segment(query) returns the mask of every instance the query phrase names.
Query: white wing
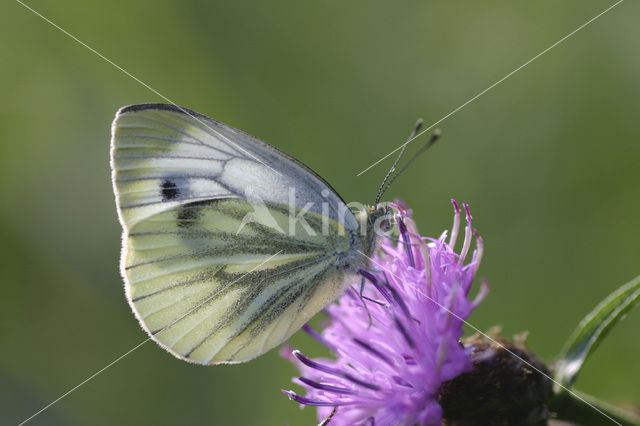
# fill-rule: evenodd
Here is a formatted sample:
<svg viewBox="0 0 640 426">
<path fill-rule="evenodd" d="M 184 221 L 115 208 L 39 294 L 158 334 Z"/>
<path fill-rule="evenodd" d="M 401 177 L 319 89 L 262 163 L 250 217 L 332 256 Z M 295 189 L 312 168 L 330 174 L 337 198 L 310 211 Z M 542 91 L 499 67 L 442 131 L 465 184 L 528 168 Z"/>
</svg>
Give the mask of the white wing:
<svg viewBox="0 0 640 426">
<path fill-rule="evenodd" d="M 150 104 L 125 107 L 117 113 L 112 129 L 111 161 L 118 213 L 124 230 L 121 266 L 128 300 L 141 324 L 151 337 L 177 357 L 202 364 L 246 361 L 272 348 L 290 336 L 312 316 L 339 295 L 344 287 L 345 264 L 356 254 L 349 234 L 358 228 L 356 219 L 329 185 L 305 166 L 266 143 L 194 112 L 172 105 Z M 298 222 L 292 230 L 288 229 L 289 204 L 294 206 L 295 213 L 308 209 L 305 219 L 314 232 L 310 234 Z M 246 200 L 248 196 L 263 200 L 260 210 Z M 243 222 L 250 213 L 259 220 Z M 295 191 L 295 199 L 290 198 L 289 190 Z M 276 229 L 292 231 L 284 235 Z"/>
<path fill-rule="evenodd" d="M 309 211 L 324 214 L 337 221 L 342 220 L 346 229 L 355 230 L 359 227 L 354 216 L 347 211 L 341 198 L 321 177 L 298 161 L 265 142 L 188 109 L 169 104 L 144 104 L 125 107 L 119 110 L 112 126 L 111 163 L 120 219 L 123 225 L 130 227 L 141 220 L 170 207 L 198 200 L 217 198 L 246 198 L 248 194 L 259 199 L 286 205 L 290 204 L 290 190 L 295 196 L 295 207 L 303 208 L 312 202 Z M 327 204 L 329 212 L 322 212 L 322 202 Z"/>
</svg>

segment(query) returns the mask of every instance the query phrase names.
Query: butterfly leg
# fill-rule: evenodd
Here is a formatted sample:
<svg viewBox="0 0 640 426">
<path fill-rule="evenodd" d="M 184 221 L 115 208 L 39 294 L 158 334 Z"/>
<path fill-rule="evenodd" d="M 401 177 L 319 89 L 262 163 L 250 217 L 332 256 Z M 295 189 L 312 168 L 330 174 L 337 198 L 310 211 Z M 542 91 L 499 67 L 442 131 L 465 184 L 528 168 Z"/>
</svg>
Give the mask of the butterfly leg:
<svg viewBox="0 0 640 426">
<path fill-rule="evenodd" d="M 365 297 L 362 293 L 364 289 L 364 278 L 363 276 L 359 292 L 354 289 L 353 286 L 351 288 L 354 293 L 357 294 L 360 299 L 367 314 L 368 318 L 368 323 L 367 330 L 372 324 L 372 317 L 369 310 L 367 305 L 365 302 L 365 298 L 370 300 L 375 303 L 378 303 L 375 301 Z"/>
<path fill-rule="evenodd" d="M 358 294 L 361 298 L 377 304 L 383 306 L 387 305 L 385 303 L 371 298 L 363 295 L 365 283 L 365 279 L 366 278 L 362 277 L 360 286 L 360 290 Z M 376 272 L 381 272 L 377 270 L 376 270 Z"/>
<path fill-rule="evenodd" d="M 320 426 L 324 426 L 328 425 L 331 420 L 335 414 L 337 410 L 337 407 L 334 407 L 329 416 L 325 418 L 322 422 L 317 425 Z"/>
</svg>

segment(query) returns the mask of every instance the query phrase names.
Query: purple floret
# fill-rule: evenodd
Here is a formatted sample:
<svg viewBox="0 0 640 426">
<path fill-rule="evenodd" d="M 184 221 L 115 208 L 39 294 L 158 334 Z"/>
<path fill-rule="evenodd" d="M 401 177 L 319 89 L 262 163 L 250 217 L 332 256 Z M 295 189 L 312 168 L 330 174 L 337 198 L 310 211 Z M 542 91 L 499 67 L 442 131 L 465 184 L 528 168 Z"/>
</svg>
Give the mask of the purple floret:
<svg viewBox="0 0 640 426">
<path fill-rule="evenodd" d="M 283 391 L 292 399 L 304 405 L 318 406 L 318 417 L 321 421 L 333 413 L 331 425 L 441 425 L 442 411 L 437 399 L 441 384 L 471 370 L 472 364 L 467 350 L 460 344 L 463 323 L 488 292 L 484 283 L 474 300 L 468 299 L 469 292 L 482 255 L 482 240 L 471 227 L 471 216 L 467 205 L 463 204 L 467 223 L 462 246 L 458 254 L 454 250 L 460 224 L 460 207 L 452 200 L 455 212 L 453 225 L 448 242 L 446 230 L 439 239 L 420 237 L 410 215 L 401 203 L 397 204 L 400 237 L 398 242 L 385 238 L 379 250 L 370 260 L 370 269 L 361 271 L 366 283 L 362 298 L 357 289 L 349 289 L 340 299 L 325 310 L 331 321 L 319 334 L 306 325 L 305 330 L 333 351 L 336 359 L 310 359 L 298 351 L 286 351 L 285 356 L 299 365 L 301 376 L 293 381 L 306 389 L 306 396 L 301 396 L 292 391 Z M 476 239 L 476 247 L 469 262 L 465 263 L 474 235 Z"/>
</svg>

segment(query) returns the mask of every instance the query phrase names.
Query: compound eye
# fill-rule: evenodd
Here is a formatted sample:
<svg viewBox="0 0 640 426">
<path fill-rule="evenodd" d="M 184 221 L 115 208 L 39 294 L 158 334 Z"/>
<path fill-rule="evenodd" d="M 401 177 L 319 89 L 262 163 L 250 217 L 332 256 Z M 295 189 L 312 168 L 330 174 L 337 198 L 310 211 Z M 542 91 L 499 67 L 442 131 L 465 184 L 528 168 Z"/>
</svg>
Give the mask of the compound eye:
<svg viewBox="0 0 640 426">
<path fill-rule="evenodd" d="M 390 231 L 392 226 L 390 220 L 385 216 L 380 223 L 380 230 L 384 233 L 386 233 Z"/>
</svg>

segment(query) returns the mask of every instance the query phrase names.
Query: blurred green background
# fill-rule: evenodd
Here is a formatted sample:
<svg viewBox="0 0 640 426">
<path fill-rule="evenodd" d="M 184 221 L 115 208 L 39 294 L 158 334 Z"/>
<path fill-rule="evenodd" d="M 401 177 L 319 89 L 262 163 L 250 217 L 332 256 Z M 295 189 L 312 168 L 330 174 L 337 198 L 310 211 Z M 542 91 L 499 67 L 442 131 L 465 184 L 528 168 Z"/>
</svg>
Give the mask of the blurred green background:
<svg viewBox="0 0 640 426">
<path fill-rule="evenodd" d="M 355 174 L 404 141 L 417 117 L 431 124 L 613 3 L 603 0 L 452 2 L 354 0 L 310 2 L 121 1 L 95 2 L 30 0 L 28 4 L 173 101 L 258 136 L 298 158 L 322 175 L 348 200 L 371 202 L 390 161 L 357 178 Z M 529 346 L 549 362 L 582 317 L 610 292 L 640 272 L 640 42 L 640 3 L 629 0 L 441 124 L 444 139 L 397 182 L 386 196 L 403 198 L 413 209 L 422 234 L 436 235 L 451 225 L 450 197 L 469 203 L 486 248 L 481 274 L 489 279 L 491 294 L 469 320 L 483 330 L 500 323 L 506 335 L 529 329 Z M 165 101 L 17 3 L 9 1 L 0 5 L 0 192 L 1 283 L 0 298 L 0 423 L 15 425 L 147 338 L 127 306 L 118 269 L 120 236 L 111 187 L 108 159 L 109 127 L 116 109 L 126 104 Z M 314 424 L 315 410 L 301 410 L 280 392 L 297 372 L 274 351 L 242 366 L 198 367 L 177 360 L 149 342 L 32 420 L 32 425 L 155 425 L 159 424 L 282 425 Z M 589 360 L 576 386 L 616 404 L 639 404 L 640 312 L 631 312 Z M 297 334 L 291 342 L 311 355 L 324 353 L 310 338 Z"/>
</svg>

